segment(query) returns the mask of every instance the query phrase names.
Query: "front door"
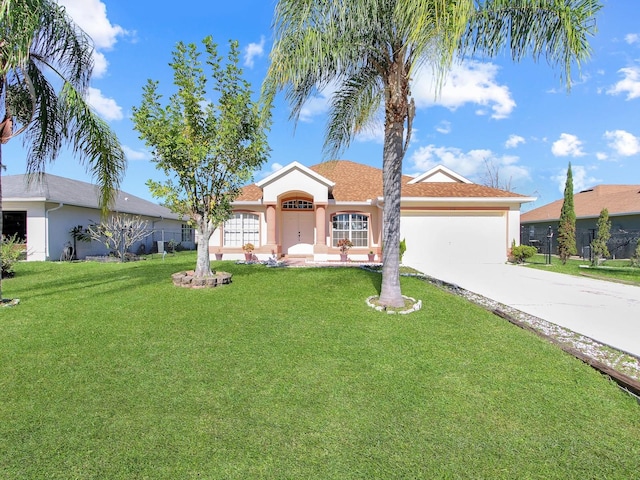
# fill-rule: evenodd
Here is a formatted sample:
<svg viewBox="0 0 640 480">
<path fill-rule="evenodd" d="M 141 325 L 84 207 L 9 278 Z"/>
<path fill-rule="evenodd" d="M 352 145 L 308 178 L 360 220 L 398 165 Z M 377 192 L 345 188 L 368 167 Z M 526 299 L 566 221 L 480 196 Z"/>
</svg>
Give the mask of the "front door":
<svg viewBox="0 0 640 480">
<path fill-rule="evenodd" d="M 283 238 L 282 243 L 283 253 L 291 255 L 300 254 L 306 255 L 313 254 L 315 216 L 313 211 L 307 211 L 303 212 L 299 211 L 283 211 Z"/>
</svg>

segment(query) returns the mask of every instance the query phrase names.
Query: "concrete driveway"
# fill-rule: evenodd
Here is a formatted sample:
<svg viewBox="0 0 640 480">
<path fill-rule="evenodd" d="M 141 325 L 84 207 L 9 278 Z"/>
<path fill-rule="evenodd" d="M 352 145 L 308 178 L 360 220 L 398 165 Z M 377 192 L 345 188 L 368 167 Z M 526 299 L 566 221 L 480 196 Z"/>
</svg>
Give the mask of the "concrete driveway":
<svg viewBox="0 0 640 480">
<path fill-rule="evenodd" d="M 493 264 L 473 265 L 452 264 L 448 265 L 411 265 L 427 275 L 450 283 L 591 338 L 595 340 L 640 357 L 640 287 L 560 274 L 509 264 Z"/>
</svg>

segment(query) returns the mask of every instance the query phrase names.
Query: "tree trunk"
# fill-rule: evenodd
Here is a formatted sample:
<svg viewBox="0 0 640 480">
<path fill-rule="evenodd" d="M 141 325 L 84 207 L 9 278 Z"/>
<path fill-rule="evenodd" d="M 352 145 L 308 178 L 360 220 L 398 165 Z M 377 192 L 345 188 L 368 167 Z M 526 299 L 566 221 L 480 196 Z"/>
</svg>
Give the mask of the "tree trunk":
<svg viewBox="0 0 640 480">
<path fill-rule="evenodd" d="M 212 276 L 214 272 L 211 270 L 211 266 L 209 248 L 209 241 L 214 229 L 206 227 L 204 228 L 199 227 L 198 230 L 199 240 L 197 246 L 197 260 L 194 277 L 205 277 Z"/>
<path fill-rule="evenodd" d="M 404 305 L 404 300 L 401 293 L 399 269 L 400 265 L 399 253 L 400 233 L 400 215 L 403 149 L 403 137 L 404 127 L 403 122 L 386 122 L 383 155 L 383 194 L 384 198 L 383 217 L 383 262 L 381 291 L 379 300 L 381 304 L 394 307 L 400 307 Z"/>
</svg>

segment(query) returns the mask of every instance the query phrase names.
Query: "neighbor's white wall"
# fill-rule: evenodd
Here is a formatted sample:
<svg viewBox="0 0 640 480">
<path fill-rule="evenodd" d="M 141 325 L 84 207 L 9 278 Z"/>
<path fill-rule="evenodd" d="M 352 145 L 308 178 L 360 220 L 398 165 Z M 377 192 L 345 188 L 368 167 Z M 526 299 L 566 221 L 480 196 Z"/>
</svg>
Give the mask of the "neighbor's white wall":
<svg viewBox="0 0 640 480">
<path fill-rule="evenodd" d="M 48 260 L 59 260 L 62 252 L 67 242 L 73 245 L 73 240 L 69 232 L 74 227 L 80 225 L 85 228 L 93 222 L 100 223 L 100 212 L 95 209 L 86 208 L 63 205 L 60 209 L 52 210 L 59 205 L 55 203 L 47 203 L 47 209 L 49 212 L 47 216 L 48 228 L 47 242 L 48 244 Z M 103 255 L 109 252 L 102 244 L 94 241 L 88 242 L 77 242 L 77 258 L 83 258 L 89 255 Z"/>
<path fill-rule="evenodd" d="M 95 209 L 65 205 L 58 209 L 58 203 L 47 203 L 46 208 L 42 207 L 40 218 L 29 210 L 28 217 L 28 249 L 32 249 L 32 243 L 37 245 L 37 254 L 28 256 L 28 260 L 59 260 L 63 249 L 67 243 L 73 244 L 73 240 L 69 232 L 74 227 L 80 225 L 85 228 L 91 224 L 101 222 L 101 212 Z M 130 250 L 135 253 L 142 242 L 147 252 L 153 247 L 153 242 L 164 238 L 166 242 L 174 239 L 179 242 L 181 238 L 183 220 L 161 219 L 142 216 L 148 222 L 147 227 L 150 232 L 146 239 L 134 245 Z M 76 242 L 77 258 L 82 259 L 88 256 L 109 254 L 108 248 L 99 242 L 93 240 L 89 242 Z M 182 243 L 188 248 L 193 245 Z"/>
<path fill-rule="evenodd" d="M 27 260 L 45 260 L 45 231 L 46 227 L 45 220 L 45 213 L 44 202 L 39 203 L 29 202 L 3 202 L 3 211 L 27 211 L 27 217 L 26 233 L 27 237 Z"/>
</svg>

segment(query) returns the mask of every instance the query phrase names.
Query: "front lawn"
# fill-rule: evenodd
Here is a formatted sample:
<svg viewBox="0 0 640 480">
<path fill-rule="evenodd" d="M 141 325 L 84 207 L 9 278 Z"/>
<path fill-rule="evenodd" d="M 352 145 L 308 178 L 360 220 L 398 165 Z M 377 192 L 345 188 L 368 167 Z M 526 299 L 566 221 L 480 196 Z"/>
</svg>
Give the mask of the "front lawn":
<svg viewBox="0 0 640 480">
<path fill-rule="evenodd" d="M 630 260 L 607 260 L 601 265 L 597 267 L 591 267 L 589 260 L 573 259 L 568 259 L 567 263 L 563 265 L 558 256 L 552 256 L 550 265 L 546 264 L 546 255 L 539 254 L 526 261 L 529 267 L 542 269 L 555 272 L 578 276 L 587 276 L 593 278 L 630 284 L 640 286 L 640 268 L 631 266 Z"/>
<path fill-rule="evenodd" d="M 589 367 L 533 335 L 460 298 L 414 278 L 402 278 L 403 293 L 424 300 L 423 310 L 407 316 L 380 314 L 366 306 L 365 297 L 379 293 L 380 275 L 355 268 L 274 268 L 215 261 L 217 268 L 234 273 L 233 284 L 206 291 L 173 287 L 169 274 L 194 267 L 194 253 L 125 264 L 71 263 L 19 263 L 13 279 L 3 281 L 4 297 L 20 297 L 18 307 L 0 309 L 0 479 L 238 479 L 531 478 L 632 478 L 637 476 L 640 453 L 640 407 L 636 400 Z"/>
</svg>

